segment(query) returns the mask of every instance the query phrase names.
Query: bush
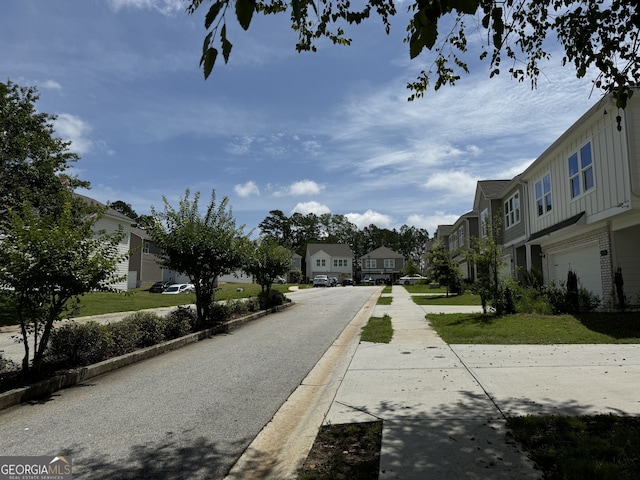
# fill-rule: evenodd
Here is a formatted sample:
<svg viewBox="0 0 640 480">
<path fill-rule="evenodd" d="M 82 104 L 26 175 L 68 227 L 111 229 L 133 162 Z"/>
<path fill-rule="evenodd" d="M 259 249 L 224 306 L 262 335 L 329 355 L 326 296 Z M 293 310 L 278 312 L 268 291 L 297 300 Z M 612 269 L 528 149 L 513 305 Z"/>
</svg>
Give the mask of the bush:
<svg viewBox="0 0 640 480">
<path fill-rule="evenodd" d="M 557 284 L 554 282 L 543 287 L 542 291 L 544 295 L 548 300 L 554 314 L 573 313 L 586 313 L 591 312 L 598 308 L 600 304 L 600 298 L 582 287 L 578 287 L 577 291 L 569 292 L 564 284 Z"/>
<path fill-rule="evenodd" d="M 14 372 L 18 371 L 20 367 L 17 363 L 10 359 L 4 357 L 1 351 L 0 353 L 0 376 L 5 374 Z"/>
<path fill-rule="evenodd" d="M 551 305 L 546 296 L 541 293 L 537 288 L 531 287 L 521 288 L 514 291 L 514 299 L 516 312 L 523 313 L 546 315 L 551 315 L 553 312 Z"/>
<path fill-rule="evenodd" d="M 128 317 L 118 322 L 107 324 L 111 334 L 113 342 L 112 343 L 111 356 L 117 356 L 123 355 L 134 351 L 137 347 L 140 340 L 141 334 L 138 323 Z"/>
<path fill-rule="evenodd" d="M 248 311 L 247 305 L 245 301 L 241 299 L 231 300 L 227 301 L 226 305 L 228 314 L 230 318 L 232 318 L 246 314 Z"/>
<path fill-rule="evenodd" d="M 73 368 L 97 363 L 110 357 L 113 341 L 108 326 L 91 321 L 84 324 L 70 322 L 52 331 L 45 362 L 54 368 Z"/>
<path fill-rule="evenodd" d="M 274 290 L 270 291 L 268 297 L 265 292 L 261 292 L 258 296 L 258 301 L 261 309 L 265 310 L 277 306 L 281 305 L 285 303 L 286 299 L 285 295 L 281 292 Z"/>
<path fill-rule="evenodd" d="M 165 339 L 164 333 L 166 320 L 154 313 L 150 312 L 144 312 L 140 311 L 132 314 L 124 318 L 122 321 L 131 322 L 137 326 L 139 333 L 138 339 L 136 345 L 138 347 L 146 347 L 158 344 Z"/>
<path fill-rule="evenodd" d="M 171 311 L 165 318 L 165 326 L 164 335 L 166 339 L 172 339 L 181 337 L 193 331 L 195 331 L 197 322 L 197 315 L 194 309 L 188 307 L 178 306 L 175 310 Z"/>
<path fill-rule="evenodd" d="M 224 323 L 230 319 L 231 315 L 230 310 L 226 303 L 218 302 L 213 302 L 210 307 L 210 318 L 206 319 L 205 320 L 207 326 L 213 326 L 219 324 Z"/>
</svg>

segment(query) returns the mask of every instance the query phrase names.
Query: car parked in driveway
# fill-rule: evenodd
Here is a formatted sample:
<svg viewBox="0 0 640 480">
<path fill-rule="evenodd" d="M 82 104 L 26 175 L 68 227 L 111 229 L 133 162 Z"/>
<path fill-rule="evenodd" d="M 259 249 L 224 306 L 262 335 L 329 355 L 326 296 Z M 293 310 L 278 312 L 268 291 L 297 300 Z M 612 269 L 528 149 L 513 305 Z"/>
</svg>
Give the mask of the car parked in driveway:
<svg viewBox="0 0 640 480">
<path fill-rule="evenodd" d="M 169 285 L 170 287 L 170 282 L 166 281 L 160 281 L 155 283 L 150 287 L 149 291 L 152 293 L 162 293 Z"/>
<path fill-rule="evenodd" d="M 193 284 L 174 284 L 167 287 L 161 294 L 173 294 L 188 293 L 192 293 L 196 290 Z"/>
<path fill-rule="evenodd" d="M 329 277 L 326 275 L 316 275 L 313 280 L 313 287 L 330 287 L 331 283 Z"/>
<path fill-rule="evenodd" d="M 353 278 L 344 278 L 342 281 L 342 285 L 345 286 L 353 286 L 354 284 L 354 282 Z"/>
</svg>

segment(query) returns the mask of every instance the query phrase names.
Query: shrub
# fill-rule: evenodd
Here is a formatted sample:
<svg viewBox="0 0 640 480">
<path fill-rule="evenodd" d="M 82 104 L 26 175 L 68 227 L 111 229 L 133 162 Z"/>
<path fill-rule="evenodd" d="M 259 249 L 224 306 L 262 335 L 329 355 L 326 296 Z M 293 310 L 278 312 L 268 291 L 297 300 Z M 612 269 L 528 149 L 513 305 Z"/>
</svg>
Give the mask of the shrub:
<svg viewBox="0 0 640 480">
<path fill-rule="evenodd" d="M 152 312 L 148 312 L 138 311 L 124 318 L 122 321 L 126 321 L 134 323 L 138 328 L 139 333 L 138 340 L 136 344 L 137 347 L 145 347 L 155 345 L 163 341 L 165 338 L 164 334 L 165 330 L 165 319 Z"/>
<path fill-rule="evenodd" d="M 261 292 L 258 296 L 258 301 L 261 309 L 265 310 L 277 306 L 284 304 L 286 299 L 285 295 L 281 292 L 274 290 L 270 291 L 268 297 L 265 292 Z"/>
<path fill-rule="evenodd" d="M 164 335 L 166 339 L 178 338 L 187 334 L 190 332 L 195 331 L 197 322 L 197 315 L 194 309 L 188 307 L 178 306 L 175 310 L 171 311 L 165 318 L 165 326 Z"/>
<path fill-rule="evenodd" d="M 212 326 L 223 323 L 229 320 L 230 316 L 231 316 L 229 308 L 226 303 L 220 302 L 213 302 L 210 307 L 210 318 L 206 319 L 205 320 L 207 326 Z"/>
<path fill-rule="evenodd" d="M 514 291 L 514 299 L 516 312 L 533 314 L 548 315 L 552 314 L 553 310 L 546 296 L 540 292 L 537 288 L 531 287 L 527 287 L 525 288 L 520 288 Z"/>
<path fill-rule="evenodd" d="M 19 365 L 12 360 L 4 357 L 0 350 L 0 376 L 5 374 L 14 372 L 19 370 Z"/>
<path fill-rule="evenodd" d="M 256 312 L 260 310 L 260 304 L 258 298 L 254 297 L 252 297 L 245 300 L 245 304 L 247 309 L 247 312 L 252 313 Z"/>
<path fill-rule="evenodd" d="M 226 302 L 227 311 L 230 318 L 241 316 L 247 313 L 248 309 L 245 301 L 241 299 L 233 299 L 235 300 L 230 300 Z"/>
<path fill-rule="evenodd" d="M 137 347 L 140 341 L 141 333 L 138 324 L 131 317 L 127 317 L 118 322 L 107 324 L 113 339 L 111 351 L 112 356 L 120 356 L 134 351 Z"/>
<path fill-rule="evenodd" d="M 543 287 L 542 291 L 544 295 L 548 300 L 554 314 L 571 313 L 586 313 L 591 312 L 598 308 L 600 304 L 600 298 L 582 287 L 578 287 L 577 292 L 568 293 L 567 287 L 563 284 L 557 284 L 553 281 L 551 284 Z"/>
<path fill-rule="evenodd" d="M 70 322 L 52 331 L 45 362 L 54 368 L 73 368 L 97 363 L 109 358 L 113 341 L 108 327 L 93 321 L 82 324 Z"/>
</svg>

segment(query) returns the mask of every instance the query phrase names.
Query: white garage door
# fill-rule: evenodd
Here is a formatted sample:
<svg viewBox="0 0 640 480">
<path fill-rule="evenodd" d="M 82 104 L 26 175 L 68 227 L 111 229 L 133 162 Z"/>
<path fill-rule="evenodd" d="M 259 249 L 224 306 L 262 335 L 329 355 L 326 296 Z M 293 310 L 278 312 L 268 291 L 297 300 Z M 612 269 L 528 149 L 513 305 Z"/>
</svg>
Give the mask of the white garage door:
<svg viewBox="0 0 640 480">
<path fill-rule="evenodd" d="M 599 248 L 597 244 L 591 244 L 577 249 L 567 250 L 553 254 L 550 259 L 549 270 L 552 277 L 556 282 L 562 282 L 566 283 L 567 278 L 567 274 L 570 269 L 576 272 L 579 282 L 583 287 L 602 298 L 603 298 Z"/>
</svg>

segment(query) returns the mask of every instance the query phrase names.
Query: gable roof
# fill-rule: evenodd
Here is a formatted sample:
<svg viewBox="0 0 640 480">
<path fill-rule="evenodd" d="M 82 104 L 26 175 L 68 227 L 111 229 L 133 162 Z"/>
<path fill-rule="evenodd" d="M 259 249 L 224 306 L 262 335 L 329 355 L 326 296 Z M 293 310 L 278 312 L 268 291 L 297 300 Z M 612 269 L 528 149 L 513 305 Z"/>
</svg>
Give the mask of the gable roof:
<svg viewBox="0 0 640 480">
<path fill-rule="evenodd" d="M 353 257 L 353 254 L 349 246 L 344 244 L 307 244 L 307 256 L 312 256 L 320 251 L 324 251 L 328 255 L 332 257 Z"/>
<path fill-rule="evenodd" d="M 136 221 L 124 215 L 110 207 L 90 197 L 76 193 L 74 191 L 73 195 L 79 198 L 86 203 L 92 205 L 96 205 L 102 208 L 105 208 L 105 215 L 116 220 L 127 224 L 130 226 L 136 225 Z"/>
<path fill-rule="evenodd" d="M 479 203 L 480 199 L 480 195 L 482 195 L 487 199 L 492 200 L 501 198 L 501 194 L 506 185 L 508 185 L 512 180 L 482 180 L 477 182 L 477 185 L 474 202 L 474 210 L 478 210 Z"/>
<path fill-rule="evenodd" d="M 382 246 L 368 253 L 364 256 L 369 256 L 379 258 L 402 258 L 403 255 L 388 248 L 389 247 Z"/>
</svg>

